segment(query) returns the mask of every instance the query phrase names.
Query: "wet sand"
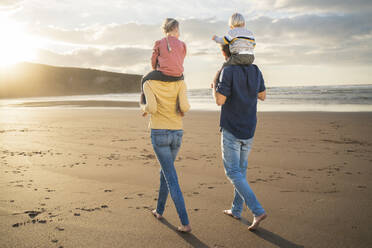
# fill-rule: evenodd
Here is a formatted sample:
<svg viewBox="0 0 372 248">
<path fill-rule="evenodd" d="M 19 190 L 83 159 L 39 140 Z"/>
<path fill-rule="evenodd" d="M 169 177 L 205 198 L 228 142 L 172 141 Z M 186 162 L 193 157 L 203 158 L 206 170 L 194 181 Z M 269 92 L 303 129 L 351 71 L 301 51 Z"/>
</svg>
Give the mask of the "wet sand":
<svg viewBox="0 0 372 248">
<path fill-rule="evenodd" d="M 173 203 L 169 196 L 163 222 L 157 220 L 149 213 L 156 205 L 157 190 L 159 183 L 159 166 L 154 155 L 149 137 L 148 118 L 143 118 L 137 109 L 4 108 L 0 108 L 0 247 L 209 247 L 213 248 L 232 247 L 372 247 L 372 237 L 370 233 L 372 215 L 372 113 L 260 113 L 253 149 L 249 158 L 248 181 L 269 215 L 257 232 L 251 232 L 246 229 L 253 218 L 246 208 L 243 213 L 243 219 L 239 221 L 222 214 L 222 210 L 230 207 L 233 194 L 232 186 L 224 174 L 219 145 L 218 112 L 191 112 L 185 116 L 183 144 L 176 162 L 177 169 L 193 230 L 191 234 L 181 234 L 176 231 L 179 221 Z"/>
<path fill-rule="evenodd" d="M 6 104 L 5 107 L 61 107 L 65 106 L 72 107 L 111 107 L 109 108 L 115 107 L 119 107 L 134 108 L 139 106 L 138 102 L 124 101 L 105 101 L 83 100 L 75 100 L 73 101 L 45 101 L 27 102 L 12 104 Z"/>
</svg>

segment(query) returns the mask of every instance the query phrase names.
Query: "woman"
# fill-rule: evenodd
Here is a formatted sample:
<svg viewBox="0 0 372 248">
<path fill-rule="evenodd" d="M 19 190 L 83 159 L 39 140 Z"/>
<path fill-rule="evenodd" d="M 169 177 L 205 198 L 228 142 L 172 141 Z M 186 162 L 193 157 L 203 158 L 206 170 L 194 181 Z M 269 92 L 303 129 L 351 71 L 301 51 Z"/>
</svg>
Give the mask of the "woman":
<svg viewBox="0 0 372 248">
<path fill-rule="evenodd" d="M 185 206 L 184 199 L 178 181 L 178 179 L 174 164 L 175 159 L 181 145 L 183 133 L 182 126 L 182 118 L 181 113 L 177 112 L 178 107 L 183 114 L 190 109 L 186 93 L 186 85 L 183 80 L 170 83 L 161 81 L 150 80 L 145 82 L 144 87 L 144 92 L 146 99 L 146 105 L 142 105 L 143 112 L 151 114 L 149 126 L 151 129 L 151 141 L 156 155 L 161 166 L 160 175 L 160 185 L 157 208 L 151 212 L 157 219 L 161 219 L 163 214 L 167 198 L 169 191 L 172 198 L 182 225 L 178 227 L 178 231 L 183 232 L 190 232 L 191 228 Z"/>
</svg>

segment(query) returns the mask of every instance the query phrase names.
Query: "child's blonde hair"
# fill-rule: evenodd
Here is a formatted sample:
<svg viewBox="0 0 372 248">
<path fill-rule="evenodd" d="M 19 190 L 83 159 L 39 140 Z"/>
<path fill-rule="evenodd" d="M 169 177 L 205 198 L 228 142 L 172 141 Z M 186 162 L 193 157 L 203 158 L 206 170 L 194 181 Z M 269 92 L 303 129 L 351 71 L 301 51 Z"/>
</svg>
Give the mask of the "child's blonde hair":
<svg viewBox="0 0 372 248">
<path fill-rule="evenodd" d="M 239 13 L 235 13 L 230 17 L 229 22 L 229 26 L 234 27 L 241 27 L 245 26 L 245 20 L 243 16 Z"/>
<path fill-rule="evenodd" d="M 166 18 L 163 23 L 162 25 L 162 29 L 165 34 L 166 34 L 174 30 L 179 27 L 179 23 L 176 19 L 172 18 Z"/>
</svg>

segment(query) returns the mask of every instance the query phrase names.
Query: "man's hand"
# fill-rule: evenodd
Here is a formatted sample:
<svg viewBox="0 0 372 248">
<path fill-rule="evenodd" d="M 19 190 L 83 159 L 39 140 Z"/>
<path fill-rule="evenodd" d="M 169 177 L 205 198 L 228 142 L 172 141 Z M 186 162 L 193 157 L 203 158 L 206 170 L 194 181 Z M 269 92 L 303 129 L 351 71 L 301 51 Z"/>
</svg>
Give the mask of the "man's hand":
<svg viewBox="0 0 372 248">
<path fill-rule="evenodd" d="M 258 93 L 258 99 L 262 100 L 263 102 L 266 98 L 266 90 L 263 91 Z"/>
<path fill-rule="evenodd" d="M 146 112 L 145 112 L 141 115 L 144 117 L 145 117 L 149 114 Z"/>
<path fill-rule="evenodd" d="M 213 35 L 212 38 L 212 40 L 215 40 L 216 36 L 217 35 Z"/>
</svg>

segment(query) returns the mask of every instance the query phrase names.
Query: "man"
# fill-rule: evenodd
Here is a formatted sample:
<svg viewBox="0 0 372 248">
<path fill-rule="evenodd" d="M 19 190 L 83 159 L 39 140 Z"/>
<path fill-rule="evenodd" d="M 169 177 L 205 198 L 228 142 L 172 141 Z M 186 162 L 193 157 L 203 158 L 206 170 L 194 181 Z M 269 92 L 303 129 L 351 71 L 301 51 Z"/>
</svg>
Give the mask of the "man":
<svg viewBox="0 0 372 248">
<path fill-rule="evenodd" d="M 230 180 L 234 186 L 234 198 L 231 209 L 222 212 L 237 219 L 240 219 L 244 201 L 252 212 L 254 217 L 251 225 L 248 229 L 252 231 L 258 228 L 260 222 L 265 219 L 267 215 L 249 185 L 246 178 L 246 174 L 248 163 L 248 156 L 251 149 L 257 121 L 257 99 L 265 100 L 266 96 L 266 91 L 263 78 L 259 68 L 255 65 L 242 66 L 238 65 L 224 66 L 219 76 L 212 86 L 213 90 L 213 94 L 217 105 L 222 106 L 220 119 L 222 156 L 226 175 Z M 222 49 L 226 60 L 229 56 L 228 47 L 224 46 Z"/>
</svg>

